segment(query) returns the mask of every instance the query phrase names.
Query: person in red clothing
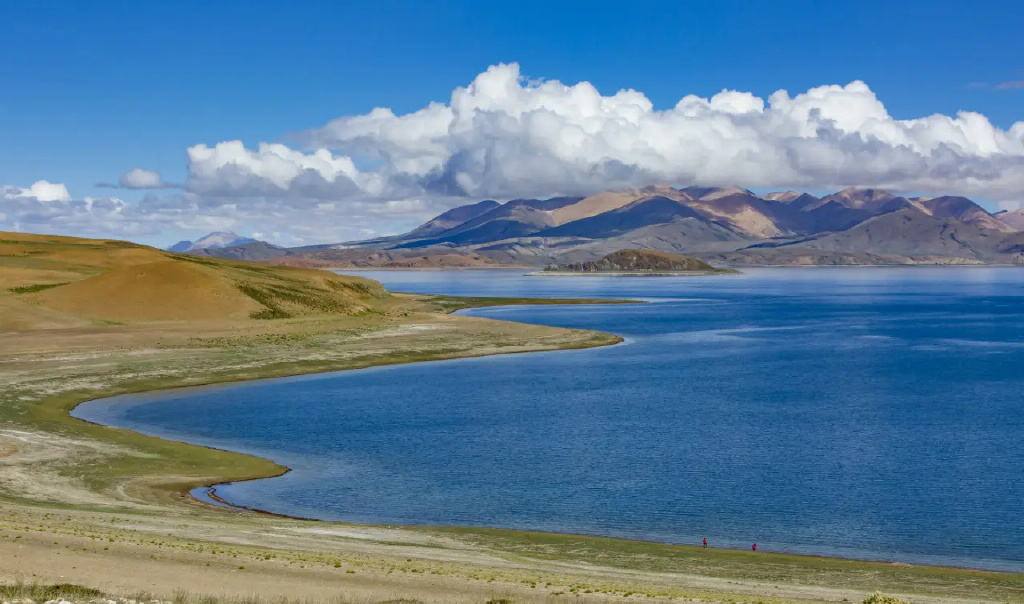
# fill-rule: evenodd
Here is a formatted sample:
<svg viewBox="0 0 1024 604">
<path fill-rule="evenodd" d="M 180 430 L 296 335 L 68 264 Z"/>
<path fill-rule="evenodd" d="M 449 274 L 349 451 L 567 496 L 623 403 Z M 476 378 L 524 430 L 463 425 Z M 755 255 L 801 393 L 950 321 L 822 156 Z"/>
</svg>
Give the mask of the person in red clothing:
<svg viewBox="0 0 1024 604">
<path fill-rule="evenodd" d="M 707 539 L 705 538 L 707 537 L 703 538 L 703 548 L 708 548 Z"/>
<path fill-rule="evenodd" d="M 752 551 L 756 552 L 757 550 L 757 545 L 755 542 L 752 546 Z"/>
</svg>

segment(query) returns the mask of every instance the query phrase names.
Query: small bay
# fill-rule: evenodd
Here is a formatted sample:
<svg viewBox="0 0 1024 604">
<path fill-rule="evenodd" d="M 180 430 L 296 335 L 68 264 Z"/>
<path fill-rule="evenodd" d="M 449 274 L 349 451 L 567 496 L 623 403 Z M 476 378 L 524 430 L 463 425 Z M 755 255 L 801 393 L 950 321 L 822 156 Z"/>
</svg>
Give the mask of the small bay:
<svg viewBox="0 0 1024 604">
<path fill-rule="evenodd" d="M 513 271 L 360 271 L 395 291 L 457 295 L 631 298 L 645 304 L 505 307 L 468 311 L 475 316 L 611 332 L 626 338 L 623 344 L 599 349 L 523 354 L 415 364 L 121 397 L 81 405 L 75 416 L 159 436 L 266 456 L 295 469 L 282 477 L 220 486 L 217 494 L 233 503 L 291 515 L 366 523 L 481 526 L 589 534 L 694 544 L 705 537 L 714 546 L 764 550 L 1024 571 L 1024 269 L 994 267 L 934 268 L 753 269 L 736 276 L 678 277 L 536 277 Z"/>
</svg>

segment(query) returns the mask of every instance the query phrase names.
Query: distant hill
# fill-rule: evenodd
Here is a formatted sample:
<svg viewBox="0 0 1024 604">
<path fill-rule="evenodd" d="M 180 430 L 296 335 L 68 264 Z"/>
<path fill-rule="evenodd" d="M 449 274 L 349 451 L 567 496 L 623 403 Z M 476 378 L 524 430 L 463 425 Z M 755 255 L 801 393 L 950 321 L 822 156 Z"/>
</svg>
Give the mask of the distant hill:
<svg viewBox="0 0 1024 604">
<path fill-rule="evenodd" d="M 717 269 L 711 265 L 694 258 L 682 255 L 643 249 L 624 249 L 607 255 L 599 260 L 577 263 L 551 266 L 544 270 L 551 272 L 606 273 L 724 273 L 733 271 Z"/>
<path fill-rule="evenodd" d="M 239 260 L 256 261 L 263 261 L 289 255 L 286 250 L 262 241 L 248 240 L 244 243 L 234 244 L 225 246 L 204 248 L 188 251 L 193 254 Z"/>
<path fill-rule="evenodd" d="M 247 244 L 255 242 L 258 240 L 240 236 L 232 232 L 213 232 L 193 242 L 187 241 L 181 241 L 167 248 L 167 251 L 182 253 L 192 253 L 203 250 L 216 249 Z"/>
<path fill-rule="evenodd" d="M 1024 212 L 1005 212 L 995 216 L 970 199 L 958 196 L 910 198 L 879 189 L 850 188 L 820 197 L 796 191 L 773 192 L 760 196 L 739 186 L 679 188 L 661 185 L 628 190 L 603 192 L 585 197 L 556 197 L 548 199 L 518 199 L 503 203 L 487 200 L 449 210 L 408 233 L 370 240 L 281 250 L 247 244 L 209 247 L 203 253 L 213 256 L 244 258 L 286 264 L 326 266 L 540 266 L 594 261 L 620 249 L 648 249 L 688 255 L 707 261 L 736 265 L 841 264 L 1024 264 L 1024 253 L 1015 237 L 1024 226 Z"/>
<path fill-rule="evenodd" d="M 1018 210 L 1000 212 L 995 216 L 996 218 L 1016 231 L 1024 231 L 1024 209 L 1020 209 Z"/>
</svg>

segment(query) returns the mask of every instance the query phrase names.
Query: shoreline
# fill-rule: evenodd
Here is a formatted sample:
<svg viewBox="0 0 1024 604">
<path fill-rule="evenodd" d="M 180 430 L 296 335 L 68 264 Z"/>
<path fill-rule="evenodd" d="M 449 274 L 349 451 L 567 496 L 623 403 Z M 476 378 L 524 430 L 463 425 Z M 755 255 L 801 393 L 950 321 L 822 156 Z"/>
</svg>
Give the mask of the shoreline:
<svg viewBox="0 0 1024 604">
<path fill-rule="evenodd" d="M 157 395 L 185 390 L 232 386 L 270 381 L 310 378 L 344 372 L 378 369 L 417 363 L 452 362 L 510 355 L 577 351 L 621 345 L 627 341 L 619 335 L 600 332 L 594 332 L 613 337 L 611 341 L 593 346 L 559 348 L 550 350 L 535 350 L 517 351 L 387 363 L 358 367 L 321 371 L 180 385 L 147 390 L 127 391 L 94 399 L 82 400 L 66 411 L 69 418 L 103 428 L 125 431 L 145 437 L 182 445 L 255 458 L 271 463 L 283 469 L 276 473 L 224 481 L 216 481 L 181 489 L 179 494 L 197 504 L 215 509 L 227 509 L 306 522 L 328 523 L 335 522 L 350 525 L 359 525 L 363 523 L 329 520 L 287 514 L 235 503 L 216 495 L 216 487 L 239 483 L 278 478 L 295 470 L 269 457 L 219 447 L 163 437 L 113 425 L 74 415 L 75 411 L 84 405 L 102 402 L 124 397 Z M 193 491 L 206 488 L 208 497 L 222 505 L 215 505 L 194 496 Z M 629 300 L 612 300 L 608 304 L 627 304 L 644 302 Z M 433 525 L 388 525 L 406 528 L 420 528 Z M 520 532 L 530 532 L 498 527 L 481 527 Z M 585 301 L 577 304 L 598 303 L 602 302 Z M 522 304 L 508 304 L 509 308 Z M 365 526 L 381 526 L 377 524 L 365 524 Z M 584 535 L 598 537 L 601 535 Z"/>
<path fill-rule="evenodd" d="M 620 542 L 690 548 L 699 547 L 685 543 L 618 536 L 601 533 L 552 532 L 491 525 L 403 524 L 372 523 L 299 516 L 234 502 L 216 493 L 217 487 L 239 483 L 277 478 L 295 470 L 272 458 L 259 454 L 239 451 L 159 436 L 79 417 L 71 413 L 83 405 L 139 395 L 158 395 L 167 392 L 263 382 L 326 376 L 335 373 L 373 369 L 384 369 L 398 365 L 417 363 L 466 361 L 479 358 L 538 352 L 557 352 L 616 346 L 625 343 L 625 339 L 616 334 L 607 334 L 617 340 L 595 346 L 476 355 L 387 363 L 342 369 L 185 385 L 124 393 L 79 402 L 67 412 L 71 418 L 107 428 L 123 430 L 164 441 L 262 459 L 283 469 L 277 473 L 225 481 L 215 481 L 182 490 L 179 494 L 195 504 L 218 510 L 227 510 L 295 521 L 369 528 L 384 527 L 415 530 L 498 531 L 522 535 L 546 535 L 564 538 L 607 539 Z M 945 564 L 866 555 L 862 556 L 819 553 L 806 553 L 787 549 L 783 550 L 760 550 L 757 555 L 779 556 L 858 563 L 897 565 L 920 568 L 945 569 L 1024 576 L 1024 570 L 1001 569 L 988 566 L 972 566 L 953 563 Z M 554 299 L 549 303 L 542 302 L 513 303 L 487 307 L 492 308 L 511 307 L 536 304 L 541 305 L 604 303 L 618 304 L 643 303 L 635 300 L 581 300 L 573 302 L 563 299 Z M 743 547 L 711 547 L 715 551 L 747 553 Z M 202 488 L 214 503 L 196 497 L 193 492 Z M 472 304 L 448 314 L 479 307 Z M 943 558 L 923 554 L 922 558 Z M 990 560 L 997 564 L 1006 561 Z"/>
</svg>

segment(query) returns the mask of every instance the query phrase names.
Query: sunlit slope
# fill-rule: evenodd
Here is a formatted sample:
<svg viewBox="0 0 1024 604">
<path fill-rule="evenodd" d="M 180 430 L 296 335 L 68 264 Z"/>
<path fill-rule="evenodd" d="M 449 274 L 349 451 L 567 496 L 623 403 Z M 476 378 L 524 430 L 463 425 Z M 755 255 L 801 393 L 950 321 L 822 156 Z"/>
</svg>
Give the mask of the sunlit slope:
<svg viewBox="0 0 1024 604">
<path fill-rule="evenodd" d="M 236 320 L 264 320 L 315 315 L 341 314 L 350 315 L 370 312 L 387 303 L 391 295 L 378 283 L 367 279 L 334 275 L 324 271 L 182 255 L 121 241 L 0 233 L 0 329 L 76 326 L 98 321 Z"/>
</svg>

